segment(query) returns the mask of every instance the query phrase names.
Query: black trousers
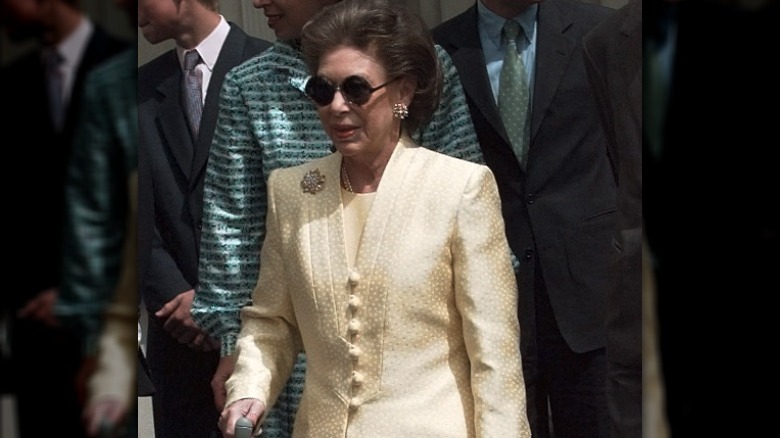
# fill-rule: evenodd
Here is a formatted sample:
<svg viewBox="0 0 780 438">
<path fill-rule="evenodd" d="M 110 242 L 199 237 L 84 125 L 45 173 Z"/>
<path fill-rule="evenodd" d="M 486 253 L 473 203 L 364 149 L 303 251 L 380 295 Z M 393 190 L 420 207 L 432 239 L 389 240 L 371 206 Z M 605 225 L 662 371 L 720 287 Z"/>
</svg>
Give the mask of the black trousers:
<svg viewBox="0 0 780 438">
<path fill-rule="evenodd" d="M 534 269 L 534 303 L 519 303 L 520 306 L 533 306 L 532 321 L 521 321 L 522 330 L 527 331 L 522 336 L 521 344 L 523 368 L 526 390 L 528 416 L 533 438 L 609 438 L 609 421 L 606 397 L 607 364 L 605 347 L 580 354 L 572 351 L 562 336 L 555 319 L 538 259 Z M 521 318 L 529 318 L 528 314 L 521 312 Z"/>
<path fill-rule="evenodd" d="M 219 413 L 216 409 L 210 384 L 219 360 L 219 351 L 205 353 L 197 351 L 177 342 L 164 330 L 162 321 L 150 315 L 148 329 L 146 356 L 155 390 L 152 398 L 155 438 L 211 438 L 222 437 L 217 425 Z"/>
<path fill-rule="evenodd" d="M 52 328 L 40 322 L 24 319 L 15 319 L 11 321 L 10 332 L 11 356 L 9 369 L 2 370 L 6 377 L 11 379 L 9 386 L 16 399 L 17 413 L 17 422 L 21 438 L 35 438 L 55 434 L 59 436 L 78 437 L 86 437 L 84 425 L 81 420 L 82 403 L 76 389 L 76 376 L 82 362 L 82 351 L 80 339 L 72 333 L 62 328 Z"/>
</svg>

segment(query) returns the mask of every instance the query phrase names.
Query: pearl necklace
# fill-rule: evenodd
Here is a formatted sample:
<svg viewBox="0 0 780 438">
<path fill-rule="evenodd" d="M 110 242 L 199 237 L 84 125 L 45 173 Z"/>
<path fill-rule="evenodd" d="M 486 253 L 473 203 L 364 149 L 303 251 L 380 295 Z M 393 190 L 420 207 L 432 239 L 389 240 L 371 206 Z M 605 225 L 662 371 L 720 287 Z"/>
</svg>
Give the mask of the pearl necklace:
<svg viewBox="0 0 780 438">
<path fill-rule="evenodd" d="M 342 179 L 346 190 L 351 193 L 354 193 L 344 161 L 342 161 L 342 165 L 341 169 Z"/>
</svg>

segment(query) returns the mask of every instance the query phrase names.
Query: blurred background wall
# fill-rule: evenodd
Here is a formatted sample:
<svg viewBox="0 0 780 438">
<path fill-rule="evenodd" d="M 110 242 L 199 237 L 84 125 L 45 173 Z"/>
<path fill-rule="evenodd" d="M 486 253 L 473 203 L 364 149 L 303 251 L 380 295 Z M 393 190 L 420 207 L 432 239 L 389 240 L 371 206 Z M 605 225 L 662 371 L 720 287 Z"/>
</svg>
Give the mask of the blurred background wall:
<svg viewBox="0 0 780 438">
<path fill-rule="evenodd" d="M 261 10 L 255 9 L 250 0 L 222 0 L 220 6 L 220 12 L 230 21 L 237 23 L 248 33 L 271 41 L 275 39 L 273 32 L 266 26 L 266 21 Z M 432 27 L 458 14 L 474 4 L 476 0 L 393 0 L 400 4 L 406 4 L 421 15 L 429 26 Z M 172 41 L 153 46 L 146 42 L 140 35 L 138 39 L 139 51 L 139 65 L 173 47 Z M 581 0 L 591 3 L 597 3 L 616 8 L 625 4 L 627 0 Z"/>
<path fill-rule="evenodd" d="M 114 34 L 129 40 L 136 40 L 136 30 L 128 21 L 126 14 L 118 9 L 115 5 L 114 0 L 80 0 L 85 10 L 93 19 L 107 30 Z M 0 32 L 0 65 L 3 65 L 14 59 L 19 55 L 34 47 L 34 43 L 30 42 L 22 44 L 12 43 L 5 36 L 4 32 Z M 238 2 L 244 3 L 244 0 L 222 0 L 229 3 Z"/>
</svg>

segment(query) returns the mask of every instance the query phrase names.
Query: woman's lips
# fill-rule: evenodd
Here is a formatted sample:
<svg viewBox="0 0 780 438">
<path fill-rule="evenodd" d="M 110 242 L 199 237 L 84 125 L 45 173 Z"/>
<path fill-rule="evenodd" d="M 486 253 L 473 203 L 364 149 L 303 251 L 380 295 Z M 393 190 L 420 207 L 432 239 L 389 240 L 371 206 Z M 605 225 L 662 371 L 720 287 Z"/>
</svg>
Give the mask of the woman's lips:
<svg viewBox="0 0 780 438">
<path fill-rule="evenodd" d="M 346 139 L 352 136 L 355 132 L 357 128 L 353 126 L 335 126 L 333 129 L 334 135 L 339 139 Z"/>
<path fill-rule="evenodd" d="M 268 27 L 273 28 L 277 22 L 281 19 L 281 15 L 268 15 L 266 16 L 267 20 L 267 23 Z"/>
</svg>

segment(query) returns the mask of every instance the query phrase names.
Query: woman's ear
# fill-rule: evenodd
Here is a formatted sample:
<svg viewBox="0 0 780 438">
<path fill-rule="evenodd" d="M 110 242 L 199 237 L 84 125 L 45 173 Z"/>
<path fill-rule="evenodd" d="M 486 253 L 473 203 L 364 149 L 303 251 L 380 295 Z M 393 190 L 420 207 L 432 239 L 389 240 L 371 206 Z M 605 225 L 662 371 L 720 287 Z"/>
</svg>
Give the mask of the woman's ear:
<svg viewBox="0 0 780 438">
<path fill-rule="evenodd" d="M 400 101 L 404 103 L 408 106 L 410 105 L 414 97 L 415 92 L 417 87 L 417 83 L 416 79 L 406 74 L 401 80 L 400 93 Z"/>
</svg>

